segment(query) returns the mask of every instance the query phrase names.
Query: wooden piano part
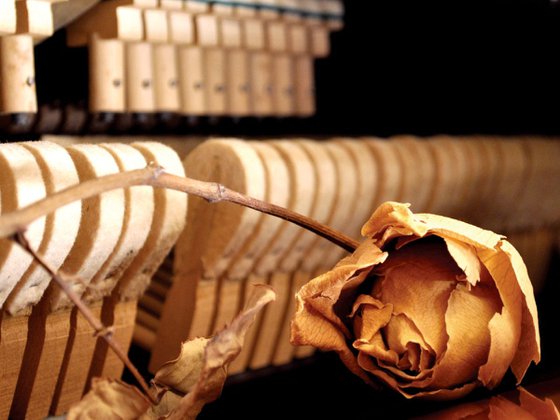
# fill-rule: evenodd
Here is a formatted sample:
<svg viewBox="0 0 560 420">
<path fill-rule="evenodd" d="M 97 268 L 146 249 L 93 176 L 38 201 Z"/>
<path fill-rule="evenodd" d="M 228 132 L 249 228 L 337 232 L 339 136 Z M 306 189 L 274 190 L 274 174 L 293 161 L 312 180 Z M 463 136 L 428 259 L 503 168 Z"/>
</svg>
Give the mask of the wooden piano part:
<svg viewBox="0 0 560 420">
<path fill-rule="evenodd" d="M 189 197 L 189 212 L 187 226 L 175 248 L 174 283 L 168 295 L 161 319 L 156 343 L 150 363 L 150 369 L 154 370 L 177 355 L 179 343 L 188 337 L 206 335 L 211 332 L 222 276 L 232 260 L 248 238 L 258 221 L 258 214 L 251 210 L 229 203 L 209 204 L 197 197 Z M 191 152 L 185 161 L 186 174 L 196 179 L 218 181 L 236 190 L 258 197 L 264 197 L 264 170 L 258 157 L 251 147 L 239 140 L 224 140 L 216 139 L 204 143 Z M 191 307 L 185 308 L 186 302 L 191 302 Z"/>
<path fill-rule="evenodd" d="M 112 253 L 121 235 L 124 213 L 124 194 L 122 190 L 116 190 L 84 201 L 80 226 L 75 244 L 60 270 L 72 275 L 79 275 L 86 283 L 74 283 L 73 288 L 80 295 L 84 294 L 85 288 Z M 79 378 L 83 375 L 84 365 L 89 363 L 94 342 L 91 327 L 72 305 L 68 298 L 56 285 L 51 283 L 44 297 L 49 311 L 54 313 L 59 312 L 66 314 L 70 329 L 68 338 L 63 346 L 49 347 L 56 342 L 45 342 L 43 349 L 42 358 L 50 357 L 54 354 L 62 353 L 62 363 L 56 382 L 44 388 L 52 392 L 52 402 L 43 395 L 43 401 L 38 401 L 47 411 L 59 413 L 71 402 L 81 395 L 84 383 L 79 383 Z M 112 156 L 105 150 L 98 146 L 90 145 L 75 145 L 67 148 L 76 166 L 80 181 L 94 178 L 111 173 L 118 173 L 118 167 Z M 53 377 L 53 367 L 44 365 L 45 371 L 38 371 L 35 381 L 39 381 L 44 374 Z M 101 315 L 101 304 L 90 307 L 95 316 Z M 32 391 L 28 414 L 34 411 Z M 73 384 L 74 380 L 78 382 L 75 390 Z M 50 315 L 44 320 L 48 324 Z M 49 406 L 44 403 L 48 400 Z"/>
<path fill-rule="evenodd" d="M 0 114 L 5 113 L 33 113 L 37 112 L 37 106 L 35 80 L 34 58 L 33 49 L 33 38 L 29 35 L 10 35 L 6 36 L 0 36 Z"/>
<path fill-rule="evenodd" d="M 422 142 L 422 141 L 412 137 L 396 137 L 391 140 L 397 149 L 401 162 L 403 179 L 401 201 L 411 203 L 413 211 L 420 212 L 424 212 L 428 208 L 435 180 L 435 170 L 434 159 L 427 147 Z"/>
<path fill-rule="evenodd" d="M 15 0 L 2 0 L 0 3 L 0 36 L 14 34 L 16 30 L 16 13 Z"/>
<path fill-rule="evenodd" d="M 379 179 L 377 196 L 374 204 L 374 208 L 386 201 L 402 201 L 402 196 L 403 190 L 402 186 L 403 182 L 403 170 L 400 158 L 394 146 L 387 140 L 368 138 L 364 140 L 369 147 L 376 163 L 377 173 L 377 179 Z"/>
<path fill-rule="evenodd" d="M 187 215 L 187 200 L 184 194 L 176 191 L 157 189 L 154 193 L 155 202 L 152 223 L 149 234 L 141 250 L 121 278 L 112 296 L 116 304 L 113 323 L 118 326 L 114 337 L 123 347 L 128 348 L 133 335 L 137 301 L 147 288 L 153 275 L 169 253 L 184 228 Z M 167 172 L 184 177 L 183 164 L 174 151 L 168 147 L 161 144 L 150 142 L 132 143 L 143 155 L 147 162 L 156 162 L 165 167 Z M 122 363 L 113 353 L 109 351 L 103 370 L 103 376 L 119 377 L 123 369 Z"/>
<path fill-rule="evenodd" d="M 290 297 L 288 307 L 283 325 L 276 343 L 272 364 L 279 365 L 289 363 L 295 355 L 296 350 L 289 341 L 291 326 L 289 320 L 290 316 L 295 310 L 295 295 L 301 286 L 309 281 L 315 272 L 322 264 L 325 252 L 328 251 L 330 243 L 322 238 L 314 237 L 307 247 L 297 269 L 292 273 Z M 334 162 L 321 142 L 316 142 L 308 140 L 297 140 L 298 144 L 305 152 L 315 168 L 317 183 L 317 189 L 314 210 L 314 218 L 330 226 L 334 215 L 338 192 L 337 188 L 338 184 Z M 305 352 L 311 353 L 314 349 L 304 348 L 299 348 L 301 356 Z"/>
<path fill-rule="evenodd" d="M 125 47 L 122 41 L 115 39 L 105 40 L 96 35 L 92 35 L 89 41 L 89 78 L 90 88 L 89 105 L 90 111 L 99 113 L 116 112 L 124 112 L 126 108 L 125 93 Z"/>
<path fill-rule="evenodd" d="M 91 281 L 93 287 L 85 291 L 82 299 L 91 306 L 102 303 L 101 320 L 106 325 L 113 325 L 114 318 L 118 316 L 114 301 L 110 296 L 125 271 L 131 264 L 145 244 L 152 222 L 154 202 L 154 196 L 153 189 L 149 187 L 134 187 L 124 190 L 125 204 L 123 227 L 121 235 L 113 251 Z M 91 377 L 102 375 L 107 352 L 107 345 L 102 339 L 86 346 L 87 350 L 81 354 L 85 365 L 89 365 L 89 373 L 83 369 L 78 373 L 82 376 L 67 379 L 67 383 L 72 386 L 72 392 L 66 392 L 68 403 L 57 406 L 58 412 L 63 412 L 68 408 L 68 404 L 79 399 L 81 393 L 88 390 Z M 120 144 L 102 144 L 101 146 L 113 156 L 121 172 L 144 168 L 148 164 L 140 152 L 131 146 Z"/>
<path fill-rule="evenodd" d="M 302 258 L 310 243 L 315 239 L 314 235 L 294 225 L 284 227 L 284 240 L 289 246 L 280 257 L 276 270 L 269 275 L 269 284 L 277 294 L 275 305 L 269 306 L 263 313 L 262 319 L 258 326 L 259 333 L 250 364 L 253 369 L 260 368 L 271 364 L 277 344 L 278 339 L 283 327 L 292 296 L 292 274 L 300 264 Z M 319 204 L 317 198 L 317 175 L 313 163 L 301 146 L 297 142 L 285 141 L 275 141 L 271 143 L 277 150 L 286 163 L 292 180 L 290 194 L 294 200 L 289 208 L 299 213 L 315 218 Z"/>
<path fill-rule="evenodd" d="M 266 278 L 252 274 L 256 270 L 256 266 L 269 253 L 281 254 L 285 250 L 275 238 L 280 235 L 286 224 L 282 219 L 266 216 L 263 217 L 248 250 L 234 262 L 228 272 L 228 277 L 234 279 L 244 278 L 244 301 L 250 296 L 252 284 L 266 283 Z M 286 163 L 277 150 L 267 142 L 261 141 L 251 141 L 251 146 L 255 149 L 263 163 L 265 170 L 267 195 L 271 203 L 287 207 L 291 200 L 291 186 L 294 181 Z M 262 322 L 262 314 L 259 314 L 255 322 L 255 326 L 248 331 L 245 340 L 245 344 L 240 354 L 230 366 L 229 370 L 232 375 L 246 370 L 252 357 L 254 347 L 259 335 L 258 325 Z M 265 271 L 272 271 L 276 266 L 269 264 Z"/>
<path fill-rule="evenodd" d="M 17 144 L 0 144 L 0 194 L 1 213 L 6 213 L 22 207 L 43 197 L 46 193 L 42 178 L 41 170 L 33 155 L 28 150 Z M 22 358 L 22 353 L 25 345 L 26 327 L 24 320 L 17 318 L 10 318 L 5 315 L 1 318 L 0 341 L 0 359 L 2 376 L 0 379 L 2 383 L 0 399 L 0 415 L 7 419 Z M 4 311 L 4 304 L 8 296 L 25 273 L 32 264 L 31 257 L 17 245 L 7 239 L 0 239 L 0 307 Z M 27 236 L 34 247 L 38 247 L 43 241 L 46 218 L 42 218 L 31 224 L 27 232 Z"/>
</svg>

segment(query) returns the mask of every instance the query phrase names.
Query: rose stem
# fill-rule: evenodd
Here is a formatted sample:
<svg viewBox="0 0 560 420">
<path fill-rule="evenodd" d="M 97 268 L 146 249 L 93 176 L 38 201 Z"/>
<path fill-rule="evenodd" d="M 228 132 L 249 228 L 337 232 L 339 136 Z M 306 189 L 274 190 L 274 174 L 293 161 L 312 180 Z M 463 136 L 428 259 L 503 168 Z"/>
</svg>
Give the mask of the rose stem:
<svg viewBox="0 0 560 420">
<path fill-rule="evenodd" d="M 38 264 L 46 270 L 75 305 L 95 331 L 94 335 L 102 337 L 134 376 L 146 395 L 152 403 L 156 404 L 157 402 L 151 394 L 147 384 L 137 369 L 117 342 L 113 338 L 113 332 L 111 328 L 106 326 L 99 320 L 95 317 L 88 307 L 80 298 L 71 286 L 69 279 L 65 278 L 64 274 L 53 267 L 31 247 L 23 232 L 19 231 L 12 237 L 19 245 L 31 255 Z"/>
<path fill-rule="evenodd" d="M 354 251 L 358 247 L 358 242 L 340 232 L 330 228 L 313 219 L 290 210 L 231 190 L 218 183 L 200 181 L 168 174 L 159 166 L 150 164 L 147 168 L 110 175 L 81 183 L 56 193 L 19 210 L 0 216 L 0 237 L 7 237 L 15 234 L 36 219 L 54 211 L 58 208 L 77 200 L 84 199 L 114 189 L 142 185 L 172 189 L 195 195 L 205 199 L 209 202 L 231 202 L 287 220 L 315 233 L 350 252 Z"/>
</svg>

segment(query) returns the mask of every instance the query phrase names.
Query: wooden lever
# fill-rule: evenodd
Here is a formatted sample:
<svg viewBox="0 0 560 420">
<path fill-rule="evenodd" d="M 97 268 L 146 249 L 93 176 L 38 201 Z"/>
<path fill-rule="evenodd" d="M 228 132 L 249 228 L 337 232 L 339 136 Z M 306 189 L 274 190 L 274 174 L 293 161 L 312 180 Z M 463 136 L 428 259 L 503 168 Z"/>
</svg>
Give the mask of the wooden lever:
<svg viewBox="0 0 560 420">
<path fill-rule="evenodd" d="M 124 112 L 126 107 L 125 94 L 125 46 L 123 42 L 117 39 L 105 40 L 93 35 L 90 40 L 89 47 L 89 84 L 90 88 L 89 103 L 89 109 L 93 112 Z"/>
<path fill-rule="evenodd" d="M 14 0 L 2 0 L 0 3 L 0 36 L 14 34 L 16 30 L 16 9 Z"/>
<path fill-rule="evenodd" d="M 35 80 L 33 45 L 33 38 L 29 35 L 9 35 L 0 37 L 0 113 L 33 113 L 37 112 L 37 106 Z"/>
<path fill-rule="evenodd" d="M 189 197 L 189 214 L 186 228 L 175 249 L 175 278 L 163 310 L 158 336 L 150 364 L 150 369 L 157 369 L 162 363 L 173 358 L 177 353 L 180 342 L 190 336 L 206 335 L 210 332 L 214 311 L 215 299 L 221 276 L 250 235 L 258 220 L 257 213 L 240 206 L 227 203 L 209 204 L 197 197 Z M 221 182 L 234 189 L 258 197 L 264 197 L 264 170 L 256 153 L 246 143 L 236 140 L 213 140 L 202 144 L 190 153 L 185 162 L 187 174 L 197 179 Z M 184 308 L 186 302 L 190 302 L 191 307 L 177 312 L 178 307 Z M 212 161 L 213 165 L 208 165 L 207 161 Z"/>
</svg>

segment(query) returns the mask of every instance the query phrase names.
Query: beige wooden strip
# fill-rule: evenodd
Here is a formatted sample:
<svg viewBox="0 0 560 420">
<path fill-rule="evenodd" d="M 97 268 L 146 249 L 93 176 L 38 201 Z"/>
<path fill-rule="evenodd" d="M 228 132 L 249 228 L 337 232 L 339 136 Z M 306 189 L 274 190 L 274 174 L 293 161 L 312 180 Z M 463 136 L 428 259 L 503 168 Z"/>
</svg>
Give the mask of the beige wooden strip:
<svg viewBox="0 0 560 420">
<path fill-rule="evenodd" d="M 154 85 L 155 107 L 158 112 L 177 112 L 180 108 L 179 81 L 177 53 L 177 49 L 175 45 L 169 44 L 154 44 L 153 49 L 154 75 Z"/>
<path fill-rule="evenodd" d="M 226 84 L 226 52 L 221 48 L 205 48 L 203 55 L 204 60 L 205 90 L 206 114 L 219 116 L 225 114 L 226 110 L 226 92 L 229 87 Z"/>
<path fill-rule="evenodd" d="M 89 107 L 91 112 L 124 112 L 125 108 L 125 62 L 124 43 L 120 40 L 115 39 L 107 40 L 102 39 L 95 35 L 90 38 L 88 53 L 89 53 Z"/>
<path fill-rule="evenodd" d="M 273 114 L 273 96 L 272 73 L 272 56 L 266 52 L 254 52 L 249 55 L 251 88 L 250 92 L 251 102 L 251 111 L 252 115 L 264 117 Z"/>
<path fill-rule="evenodd" d="M 276 54 L 272 56 L 272 69 L 273 103 L 274 114 L 277 116 L 290 116 L 295 114 L 295 102 L 294 93 L 295 89 L 294 82 L 294 62 L 293 57 L 287 54 Z"/>
<path fill-rule="evenodd" d="M 19 144 L 0 144 L 0 191 L 2 207 L 1 212 L 5 214 L 28 205 L 46 196 L 46 191 L 40 167 L 32 153 Z M 32 257 L 12 241 L 3 237 L 0 241 L 0 308 L 2 308 L 9 294 L 20 280 L 32 262 Z M 28 226 L 26 234 L 31 246 L 35 249 L 39 248 L 44 234 L 46 217 L 42 217 Z"/>
<path fill-rule="evenodd" d="M 504 139 L 502 140 L 496 140 L 496 144 L 500 158 L 503 176 L 499 180 L 497 187 L 496 194 L 493 201 L 493 210 L 490 214 L 490 220 L 488 223 L 498 232 L 515 229 L 515 217 L 511 217 L 516 213 L 520 198 L 523 194 L 529 170 L 529 159 L 525 149 L 521 141 L 513 139 Z"/>
<path fill-rule="evenodd" d="M 125 271 L 136 257 L 143 247 L 149 234 L 152 224 L 154 209 L 154 190 L 149 187 L 137 186 L 125 190 L 125 209 L 123 231 L 114 251 L 92 281 L 96 288 L 88 290 L 85 295 L 85 300 L 89 302 L 98 301 L 103 298 L 102 315 L 104 325 L 113 325 L 114 337 L 119 337 L 123 334 L 118 328 L 129 329 L 128 336 L 132 333 L 131 326 L 126 323 L 123 318 L 130 313 L 129 305 L 118 305 L 118 301 L 113 297 L 109 296 Z M 132 146 L 123 144 L 114 143 L 100 145 L 111 154 L 117 163 L 120 171 L 128 171 L 145 167 L 147 163 L 142 154 Z M 83 378 L 85 382 L 82 388 L 88 390 L 90 379 L 103 373 L 108 350 L 106 343 L 102 340 L 97 340 L 89 370 Z M 123 348 L 128 348 L 129 341 L 124 343 Z M 120 322 L 115 326 L 115 318 Z M 125 310 L 124 314 L 116 313 Z M 133 321 L 133 317 L 128 321 Z"/>
<path fill-rule="evenodd" d="M 37 105 L 35 79 L 33 41 L 32 37 L 28 35 L 12 35 L 0 37 L 0 113 L 33 113 L 37 112 Z"/>
<path fill-rule="evenodd" d="M 390 141 L 386 140 L 371 138 L 365 139 L 376 162 L 376 166 L 378 169 L 377 179 L 379 179 L 379 189 L 374 205 L 375 208 L 384 202 L 389 201 L 402 201 L 402 188 L 403 178 L 401 161 L 395 147 Z"/>
<path fill-rule="evenodd" d="M 125 196 L 123 190 L 115 190 L 82 201 L 82 217 L 76 241 L 69 255 L 60 269 L 68 274 L 80 276 L 85 283 L 77 282 L 72 285 L 75 291 L 80 295 L 84 292 L 86 286 L 108 259 L 118 242 L 122 231 L 125 205 L 124 200 Z M 75 163 L 81 182 L 113 173 L 118 173 L 119 169 L 114 159 L 108 151 L 96 145 L 74 145 L 66 148 Z M 71 303 L 69 299 L 56 285 L 52 284 L 48 289 L 46 295 L 53 311 L 70 307 Z"/>
<path fill-rule="evenodd" d="M 79 229 L 81 214 L 81 202 L 79 201 L 63 207 L 47 216 L 44 237 L 37 251 L 55 268 L 60 267 L 73 246 Z M 79 182 L 77 171 L 69 154 L 64 148 L 53 143 L 43 142 L 28 142 L 22 144 L 34 157 L 39 165 L 47 194 L 54 193 Z M 3 308 L 13 315 L 30 312 L 32 306 L 40 300 L 51 280 L 50 275 L 33 263 L 13 290 Z"/>
<path fill-rule="evenodd" d="M 281 258 L 276 272 L 272 273 L 269 283 L 277 293 L 275 305 L 269 307 L 264 311 L 258 339 L 255 347 L 250 366 L 254 368 L 264 367 L 272 362 L 277 341 L 281 333 L 286 313 L 290 303 L 292 286 L 291 281 L 291 275 L 299 265 L 302 258 L 309 245 L 315 238 L 313 234 L 293 225 L 293 233 L 288 242 L 288 250 Z M 291 208 L 301 214 L 313 216 L 316 204 L 317 182 L 317 176 L 315 168 L 311 160 L 300 145 L 294 142 L 288 141 L 270 142 L 278 151 L 286 163 L 292 180 L 291 189 L 291 195 L 295 197 L 294 207 Z"/>
<path fill-rule="evenodd" d="M 332 223 L 332 227 L 349 235 L 351 234 L 349 227 L 354 223 L 354 210 L 358 197 L 358 191 L 359 175 L 351 154 L 346 148 L 339 144 L 334 142 L 329 142 L 324 145 L 335 164 L 338 183 L 338 190 L 337 206 L 340 209 Z M 331 268 L 347 253 L 339 247 L 332 246 L 323 261 L 322 267 Z"/>
<path fill-rule="evenodd" d="M 146 289 L 153 275 L 171 249 L 185 225 L 187 206 L 187 200 L 185 194 L 176 191 L 157 189 L 154 192 L 154 207 L 152 223 L 149 234 L 142 248 L 123 274 L 116 288 L 116 293 L 124 300 L 136 300 Z M 169 173 L 181 176 L 185 175 L 182 163 L 176 153 L 170 148 L 162 144 L 154 142 L 131 143 L 143 156 L 146 161 L 160 164 Z"/>
<path fill-rule="evenodd" d="M 347 229 L 352 237 L 359 240 L 362 238 L 361 233 L 361 228 L 373 213 L 375 209 L 375 201 L 379 188 L 378 184 L 376 162 L 370 152 L 368 145 L 363 142 L 350 139 L 335 139 L 350 152 L 352 158 L 358 174 L 358 182 L 356 196 L 357 198 L 354 204 L 354 213 L 352 223 Z"/>
<path fill-rule="evenodd" d="M 17 406 L 19 398 L 17 394 L 14 399 L 14 394 L 16 394 L 16 387 L 22 364 L 24 357 L 24 351 L 27 343 L 28 327 L 28 320 L 27 316 L 11 317 L 4 313 L 0 317 L 0 380 L 2 384 L 0 388 L 0 418 L 9 418 L 10 408 L 13 401 Z"/>
<path fill-rule="evenodd" d="M 284 253 L 286 248 L 286 242 L 275 240 L 289 224 L 276 217 L 265 216 L 262 220 L 258 238 L 254 239 L 251 248 L 239 259 L 232 265 L 228 273 L 232 278 L 247 278 L 244 283 L 244 302 L 253 291 L 253 284 L 258 283 L 265 284 L 267 280 L 266 276 L 252 274 L 260 260 L 268 255 L 280 255 Z M 266 176 L 266 190 L 269 195 L 271 202 L 285 207 L 289 206 L 293 199 L 290 194 L 291 190 L 292 179 L 286 163 L 277 150 L 267 142 L 250 142 L 251 146 L 256 150 L 264 165 Z M 252 356 L 255 343 L 259 336 L 259 326 L 262 322 L 262 315 L 259 314 L 253 326 L 248 332 L 245 338 L 245 343 L 240 354 L 234 361 L 230 367 L 230 372 L 233 374 L 244 371 L 247 367 Z M 261 266 L 261 273 L 266 273 L 274 270 L 279 259 L 269 260 Z"/>
<path fill-rule="evenodd" d="M 91 34 L 97 33 L 102 39 L 119 39 L 125 41 L 139 41 L 143 39 L 144 35 L 144 26 L 142 13 L 142 9 L 131 6 L 131 0 L 113 0 L 101 2 L 67 26 L 67 42 L 69 46 L 75 47 L 86 45 Z"/>
<path fill-rule="evenodd" d="M 170 42 L 171 42 L 177 45 L 192 45 L 195 41 L 195 28 L 193 19 L 193 15 L 187 12 L 178 10 L 169 10 L 169 28 Z M 168 3 L 179 5 L 182 3 L 175 0 L 168 0 Z"/>
<path fill-rule="evenodd" d="M 227 114 L 237 117 L 247 116 L 250 112 L 250 97 L 249 56 L 246 50 L 242 49 L 232 49 L 226 51 L 226 61 L 227 65 L 226 78 L 227 91 L 226 100 L 226 106 Z"/>
<path fill-rule="evenodd" d="M 167 11 L 159 8 L 144 8 L 142 11 L 145 31 L 144 34 L 144 39 L 152 43 L 163 43 L 168 42 L 170 38 L 170 34 L 168 20 L 168 15 Z"/>
<path fill-rule="evenodd" d="M 202 48 L 195 46 L 179 47 L 179 64 L 180 86 L 181 108 L 181 113 L 187 115 L 201 115 L 205 113 L 206 109 L 204 84 L 203 61 L 203 53 Z"/>
<path fill-rule="evenodd" d="M 126 45 L 125 51 L 126 93 L 126 108 L 128 112 L 147 113 L 156 111 L 155 102 L 153 72 L 153 66 L 152 45 L 147 42 L 131 42 Z"/>
<path fill-rule="evenodd" d="M 462 216 L 464 220 L 470 223 L 475 223 L 475 215 L 479 204 L 481 192 L 485 190 L 486 180 L 486 156 L 480 152 L 476 141 L 471 138 L 462 138 L 456 142 L 459 150 L 459 154 L 468 162 L 468 177 L 465 186 L 465 196 L 463 202 L 463 209 Z"/>
<path fill-rule="evenodd" d="M 315 114 L 315 86 L 313 60 L 310 56 L 302 55 L 295 57 L 294 68 L 294 78 L 296 111 L 296 115 L 303 117 L 307 117 Z"/>
<path fill-rule="evenodd" d="M 48 416 L 59 373 L 63 365 L 64 353 L 71 330 L 71 311 L 66 310 L 52 313 L 47 300 L 43 299 L 40 303 L 33 308 L 33 312 L 29 320 L 29 330 L 27 338 L 27 344 L 22 365 L 26 368 L 21 370 L 17 385 L 17 404 L 13 404 L 10 413 L 10 418 L 44 418 Z"/>
<path fill-rule="evenodd" d="M 161 319 L 161 326 L 150 364 L 151 368 L 156 369 L 163 363 L 175 357 L 180 342 L 191 336 L 205 335 L 210 332 L 216 311 L 214 299 L 219 290 L 220 279 L 232 260 L 251 234 L 258 220 L 257 213 L 248 209 L 228 203 L 210 204 L 198 197 L 189 197 L 189 213 L 186 230 L 178 241 L 175 251 L 175 279 L 167 299 Z M 193 178 L 220 182 L 233 189 L 258 197 L 263 197 L 265 189 L 264 170 L 256 152 L 247 144 L 239 140 L 215 139 L 201 144 L 188 155 L 185 164 L 187 174 Z M 190 306 L 189 310 L 176 310 L 186 305 Z"/>
<path fill-rule="evenodd" d="M 401 199 L 405 202 L 411 203 L 413 211 L 425 211 L 429 203 L 434 186 L 435 174 L 435 166 L 433 162 L 433 158 L 426 144 L 422 141 L 416 138 L 403 136 L 391 139 L 399 154 L 402 165 L 402 173 L 404 181 Z"/>
<path fill-rule="evenodd" d="M 313 273 L 322 263 L 325 251 L 329 249 L 330 243 L 322 238 L 316 237 L 309 245 L 297 271 L 292 274 L 292 289 L 290 295 L 290 299 L 284 322 L 273 357 L 273 364 L 278 365 L 289 363 L 295 355 L 296 351 L 303 352 L 301 348 L 294 348 L 289 341 L 291 326 L 290 320 L 295 310 L 295 295 L 301 286 L 311 279 Z M 338 181 L 334 164 L 323 143 L 319 142 L 301 140 L 297 142 L 305 151 L 314 165 L 317 176 L 317 191 L 316 204 L 314 210 L 314 217 L 330 227 L 335 211 L 335 205 L 338 193 Z"/>
<path fill-rule="evenodd" d="M 80 312 L 74 307 L 71 314 L 70 323 L 71 327 L 70 334 L 71 339 L 66 344 L 66 348 L 65 355 L 61 371 L 59 373 L 54 395 L 51 404 L 50 412 L 56 415 L 61 415 L 67 412 L 71 405 L 74 404 L 80 400 L 85 387 L 88 374 L 88 369 L 92 360 L 95 348 L 96 338 L 93 329 Z M 102 302 L 96 302 L 89 305 L 90 312 L 98 319 L 101 319 L 102 306 Z"/>
<path fill-rule="evenodd" d="M 0 36 L 8 35 L 15 33 L 16 29 L 16 15 L 15 0 L 2 0 L 0 3 Z"/>
<path fill-rule="evenodd" d="M 32 0 L 30 1 L 16 1 L 16 8 L 17 18 L 16 29 L 17 33 L 28 34 L 36 38 L 41 38 L 51 36 L 54 31 L 54 23 L 52 9 L 52 1 Z"/>
<path fill-rule="evenodd" d="M 439 137 L 434 139 L 425 140 L 425 144 L 432 155 L 436 166 L 435 175 L 431 196 L 426 207 L 426 211 L 450 217 L 457 217 L 458 210 L 463 204 L 464 189 L 465 180 L 464 175 L 467 171 L 465 156 L 459 155 L 453 147 L 454 141 L 448 138 Z"/>
</svg>

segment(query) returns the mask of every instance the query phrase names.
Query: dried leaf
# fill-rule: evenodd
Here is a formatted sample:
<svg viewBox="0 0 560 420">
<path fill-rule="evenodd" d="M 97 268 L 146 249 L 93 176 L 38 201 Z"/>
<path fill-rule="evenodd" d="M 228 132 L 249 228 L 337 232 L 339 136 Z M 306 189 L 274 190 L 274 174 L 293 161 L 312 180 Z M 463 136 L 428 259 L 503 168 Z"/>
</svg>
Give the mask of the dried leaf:
<svg viewBox="0 0 560 420">
<path fill-rule="evenodd" d="M 169 387 L 184 394 L 188 393 L 197 382 L 204 364 L 204 352 L 209 338 L 200 337 L 188 341 L 182 344 L 181 349 L 181 353 L 177 359 L 166 363 L 159 369 L 154 378 L 155 383 Z"/>
<path fill-rule="evenodd" d="M 140 417 L 150 408 L 151 404 L 146 398 L 136 387 L 129 385 L 117 380 L 93 378 L 91 390 L 84 396 L 80 402 L 72 406 L 68 413 L 67 420 L 72 420 L 76 419 L 80 420 L 117 419 L 136 419 Z"/>
<path fill-rule="evenodd" d="M 188 342 L 183 344 L 183 349 L 179 358 L 164 367 L 164 372 L 156 375 L 158 384 L 173 387 L 192 388 L 190 392 L 180 400 L 178 405 L 169 415 L 169 419 L 194 419 L 206 404 L 217 399 L 220 395 L 227 376 L 227 367 L 241 352 L 246 332 L 253 323 L 258 312 L 267 304 L 275 299 L 275 292 L 267 286 L 257 284 L 255 292 L 249 299 L 245 309 L 233 320 L 231 324 L 207 341 L 205 346 L 200 345 L 203 341 L 195 338 L 196 343 Z M 193 388 L 191 383 L 192 376 L 195 371 L 200 372 L 198 379 Z M 187 368 L 187 374 L 181 375 L 181 371 L 173 374 L 173 370 L 185 369 L 190 365 L 194 366 L 193 369 Z"/>
</svg>

